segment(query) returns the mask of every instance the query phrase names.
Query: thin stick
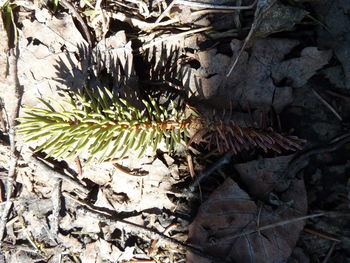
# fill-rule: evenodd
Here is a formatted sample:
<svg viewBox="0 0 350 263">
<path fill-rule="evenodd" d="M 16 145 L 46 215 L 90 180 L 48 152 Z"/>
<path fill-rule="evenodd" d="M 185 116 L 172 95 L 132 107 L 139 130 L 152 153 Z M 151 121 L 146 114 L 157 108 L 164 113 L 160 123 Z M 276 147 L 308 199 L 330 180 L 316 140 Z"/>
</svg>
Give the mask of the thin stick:
<svg viewBox="0 0 350 263">
<path fill-rule="evenodd" d="M 112 215 L 107 212 L 99 210 L 89 203 L 78 199 L 66 192 L 63 192 L 63 196 L 64 196 L 77 203 L 83 207 L 77 209 L 78 212 L 82 210 L 83 213 L 87 214 L 96 218 L 109 224 L 118 223 L 122 225 L 124 231 L 136 231 L 141 234 L 144 234 L 148 236 L 152 239 L 160 239 L 164 242 L 181 247 L 181 248 L 192 252 L 193 253 L 211 260 L 216 263 L 228 263 L 227 261 L 217 258 L 207 254 L 199 249 L 184 243 L 176 239 L 172 238 L 157 231 L 146 227 L 117 217 Z"/>
<path fill-rule="evenodd" d="M 85 22 L 80 15 L 75 9 L 73 5 L 69 2 L 66 0 L 60 0 L 59 3 L 63 5 L 65 7 L 69 9 L 77 19 L 82 27 L 85 37 L 87 41 L 91 48 L 92 44 L 92 40 L 90 34 L 90 32 Z"/>
<path fill-rule="evenodd" d="M 75 160 L 75 162 L 77 166 L 78 173 L 80 177 L 83 177 L 83 174 L 82 165 L 79 157 L 76 157 Z"/>
<path fill-rule="evenodd" d="M 250 5 L 246 6 L 234 6 L 218 5 L 200 2 L 189 1 L 183 0 L 173 0 L 163 12 L 157 19 L 154 24 L 156 24 L 153 26 L 157 26 L 164 17 L 170 10 L 174 5 L 181 5 L 193 7 L 198 8 L 209 9 L 213 9 L 227 11 L 244 10 L 253 9 L 257 2 L 257 0 L 253 0 L 255 1 Z"/>
<path fill-rule="evenodd" d="M 71 177 L 63 173 L 57 171 L 52 168 L 41 160 L 36 158 L 32 156 L 30 156 L 28 161 L 29 161 L 35 164 L 40 168 L 44 170 L 48 175 L 49 176 L 56 178 L 62 179 L 72 184 L 73 185 L 84 194 L 86 195 L 89 193 L 89 189 L 88 189 L 81 183 L 75 180 Z"/>
<path fill-rule="evenodd" d="M 285 172 L 281 178 L 280 182 L 283 182 L 288 183 L 296 174 L 307 166 L 310 157 L 314 155 L 319 154 L 336 151 L 344 145 L 350 142 L 350 134 L 346 134 L 338 137 L 334 139 L 329 143 L 328 144 L 313 148 L 303 153 L 294 159 L 289 163 L 288 167 L 285 171 Z"/>
<path fill-rule="evenodd" d="M 343 121 L 342 117 L 338 114 L 336 110 L 324 99 L 321 96 L 317 91 L 312 88 L 311 89 L 313 93 L 316 97 L 318 99 L 335 115 L 340 121 Z"/>
<path fill-rule="evenodd" d="M 327 263 L 330 257 L 334 250 L 336 245 L 338 242 L 334 241 L 326 256 L 322 262 L 323 263 Z"/>
<path fill-rule="evenodd" d="M 227 79 L 229 77 L 236 66 L 237 65 L 240 58 L 249 42 L 252 38 L 255 32 L 267 11 L 271 8 L 276 1 L 272 1 L 271 3 L 268 3 L 264 6 L 260 6 L 258 5 L 255 12 L 255 18 L 248 34 L 244 41 L 244 42 L 238 54 L 233 62 L 230 66 L 228 71 L 226 75 Z"/>
<path fill-rule="evenodd" d="M 4 186 L 1 180 L 0 182 L 0 203 L 4 202 L 4 191 L 5 193 L 4 189 L 5 191 Z M 1 176 L 0 178 L 1 179 Z"/>
<path fill-rule="evenodd" d="M 53 189 L 51 198 L 53 205 L 53 209 L 52 214 L 53 216 L 51 230 L 52 228 L 52 233 L 56 236 L 57 236 L 59 229 L 59 224 L 61 205 L 62 207 L 61 201 L 62 181 L 63 180 L 59 178 L 55 178 L 55 183 Z"/>
<path fill-rule="evenodd" d="M 324 239 L 325 239 L 337 242 L 341 242 L 341 240 L 339 238 L 333 237 L 327 234 L 318 232 L 318 231 L 308 228 L 305 227 L 304 230 L 304 232 L 308 232 L 307 233 L 315 235 Z"/>
<path fill-rule="evenodd" d="M 233 6 L 219 5 L 206 3 L 200 2 L 191 1 L 185 0 L 174 0 L 173 2 L 177 1 L 176 2 L 176 4 L 180 5 L 184 5 L 186 6 L 202 8 L 211 9 L 231 10 L 246 10 L 254 8 L 257 2 L 257 0 L 253 0 L 255 1 L 251 4 L 246 6 Z"/>
<path fill-rule="evenodd" d="M 242 232 L 234 235 L 230 235 L 229 237 L 222 238 L 218 240 L 219 241 L 211 245 L 216 245 L 221 244 L 225 242 L 232 242 L 232 240 L 243 236 L 249 235 L 266 230 L 285 225 L 290 224 L 297 223 L 297 222 L 312 218 L 319 217 L 327 215 L 327 214 L 328 213 L 324 212 L 323 213 L 319 213 L 300 217 L 298 217 L 286 220 L 281 221 L 271 224 L 263 226 Z"/>
<path fill-rule="evenodd" d="M 196 177 L 195 181 L 193 181 L 189 187 L 190 191 L 193 191 L 194 189 L 202 180 L 210 175 L 219 168 L 223 165 L 229 163 L 233 154 L 233 152 L 227 152 L 222 158 L 211 166 L 205 171 Z"/>
<path fill-rule="evenodd" d="M 118 175 L 122 175 L 136 177 L 142 177 L 148 175 L 146 174 L 134 174 L 130 172 L 129 172 L 122 166 L 116 163 L 113 163 L 113 165 L 116 169 L 118 171 Z"/>
<path fill-rule="evenodd" d="M 19 251 L 23 251 L 39 255 L 39 251 L 36 250 L 32 248 L 22 245 L 15 245 L 7 243 L 2 243 L 1 245 L 1 249 L 2 251 L 6 251 L 6 247 L 9 250 Z"/>
<path fill-rule="evenodd" d="M 193 159 L 190 153 L 187 153 L 187 162 L 189 171 L 192 179 L 196 178 L 195 177 L 195 174 L 193 162 Z"/>
<path fill-rule="evenodd" d="M 213 29 L 213 27 L 209 26 L 211 27 L 205 27 L 191 30 L 177 34 L 155 40 L 149 43 L 144 45 L 140 48 L 137 50 L 140 52 L 142 52 L 151 47 L 159 44 L 163 42 L 171 40 L 185 36 L 191 34 L 199 33 L 205 31 L 207 31 Z"/>
<path fill-rule="evenodd" d="M 13 110 L 9 116 L 9 128 L 10 150 L 11 155 L 9 163 L 9 168 L 7 177 L 6 188 L 7 191 L 6 196 L 6 203 L 2 211 L 2 214 L 0 220 L 0 243 L 4 239 L 5 235 L 5 230 L 6 226 L 13 203 L 11 199 L 14 190 L 14 186 L 18 157 L 16 153 L 16 146 L 15 142 L 16 130 L 15 132 L 16 119 L 18 115 L 21 102 L 21 98 L 22 88 L 19 82 L 18 75 L 17 64 L 17 60 L 19 53 L 18 45 L 15 52 L 14 48 L 10 49 L 9 64 L 9 79 L 10 83 L 13 83 L 14 101 L 14 105 Z"/>
<path fill-rule="evenodd" d="M 156 261 L 152 260 L 133 260 L 131 261 L 127 261 L 123 263 L 158 263 Z"/>
<path fill-rule="evenodd" d="M 178 0 L 173 0 L 164 11 L 157 19 L 155 22 L 155 25 L 158 25 L 159 23 L 170 10 L 174 5 L 177 1 Z"/>
<path fill-rule="evenodd" d="M 331 90 L 328 90 L 325 92 L 333 96 L 344 99 L 345 100 L 350 102 L 350 97 L 348 96 L 343 95 L 338 93 Z"/>
</svg>

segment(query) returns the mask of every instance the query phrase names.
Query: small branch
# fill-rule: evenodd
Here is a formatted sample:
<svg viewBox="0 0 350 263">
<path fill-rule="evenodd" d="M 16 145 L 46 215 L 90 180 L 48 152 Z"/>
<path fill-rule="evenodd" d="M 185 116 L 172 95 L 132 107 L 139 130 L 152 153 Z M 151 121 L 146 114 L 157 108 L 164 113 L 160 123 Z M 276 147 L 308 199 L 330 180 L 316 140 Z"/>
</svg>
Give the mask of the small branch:
<svg viewBox="0 0 350 263">
<path fill-rule="evenodd" d="M 192 192 L 194 189 L 202 180 L 210 175 L 218 169 L 225 164 L 229 163 L 233 154 L 233 152 L 227 152 L 224 156 L 220 158 L 217 162 L 212 165 L 205 171 L 196 177 L 196 180 L 192 182 L 192 183 L 189 188 Z"/>
<path fill-rule="evenodd" d="M 229 163 L 233 154 L 233 152 L 227 152 L 224 156 L 215 163 L 212 165 L 205 171 L 196 177 L 195 181 L 193 181 L 189 187 L 190 191 L 193 191 L 198 184 L 205 178 L 209 176 L 223 165 Z"/>
<path fill-rule="evenodd" d="M 308 232 L 307 233 L 315 235 L 324 239 L 325 239 L 337 242 L 341 242 L 342 241 L 338 238 L 332 236 L 328 234 L 322 233 L 312 229 L 305 227 L 304 230 L 304 232 Z"/>
<path fill-rule="evenodd" d="M 81 178 L 83 177 L 83 171 L 81 162 L 79 157 L 76 157 L 75 160 L 75 162 L 77 166 L 78 173 Z"/>
<path fill-rule="evenodd" d="M 177 1 L 178 0 L 173 0 L 164 11 L 157 19 L 155 22 L 155 26 L 156 24 L 157 26 L 164 17 L 176 3 Z"/>
<path fill-rule="evenodd" d="M 60 0 L 59 3 L 63 5 L 65 7 L 70 10 L 77 19 L 82 27 L 86 39 L 91 48 L 92 45 L 92 40 L 90 34 L 90 32 L 85 22 L 80 15 L 75 9 L 73 5 L 69 2 L 66 0 Z"/>
<path fill-rule="evenodd" d="M 199 249 L 184 243 L 161 233 L 157 231 L 135 223 L 122 219 L 116 217 L 106 212 L 99 211 L 93 206 L 87 202 L 77 199 L 73 196 L 66 192 L 63 192 L 63 195 L 83 207 L 77 211 L 82 210 L 82 212 L 107 223 L 112 224 L 117 223 L 122 225 L 125 231 L 135 231 L 141 234 L 146 234 L 149 238 L 158 240 L 159 239 L 169 244 L 178 246 L 182 248 L 207 259 L 211 260 L 216 263 L 228 263 L 227 261 L 217 258 L 207 254 Z"/>
<path fill-rule="evenodd" d="M 242 46 L 238 54 L 235 59 L 230 66 L 225 78 L 229 77 L 236 66 L 237 65 L 240 58 L 247 46 L 250 41 L 258 28 L 266 13 L 273 5 L 276 1 L 277 0 L 274 0 L 269 2 L 267 1 L 258 1 L 263 3 L 266 2 L 266 3 L 260 6 L 259 7 L 259 3 L 255 11 L 255 18 L 248 34 L 244 41 Z"/>
<path fill-rule="evenodd" d="M 53 205 L 52 216 L 52 220 L 51 231 L 57 238 L 58 230 L 59 232 L 59 227 L 60 211 L 62 206 L 61 201 L 62 183 L 62 179 L 58 178 L 55 178 L 55 183 L 52 192 L 51 198 Z"/>
<path fill-rule="evenodd" d="M 300 171 L 306 167 L 308 163 L 310 157 L 314 155 L 319 154 L 336 151 L 344 145 L 350 142 L 350 134 L 346 134 L 334 139 L 330 142 L 328 144 L 313 148 L 303 153 L 296 158 L 291 161 L 283 176 L 280 181 L 283 182 L 287 182 L 291 179 Z"/>
<path fill-rule="evenodd" d="M 176 4 L 181 5 L 183 5 L 193 7 L 203 8 L 208 9 L 235 10 L 248 10 L 254 8 L 257 2 L 257 0 L 253 0 L 255 1 L 251 4 L 246 6 L 237 6 L 219 5 L 207 3 L 199 2 L 184 0 L 174 0 L 173 2 L 177 1 L 176 2 Z"/>
<path fill-rule="evenodd" d="M 118 175 L 130 176 L 135 177 L 142 177 L 148 175 L 146 174 L 134 174 L 126 170 L 123 166 L 118 164 L 119 163 L 113 163 L 113 165 L 117 171 L 118 173 Z"/>
<path fill-rule="evenodd" d="M 332 245 L 329 250 L 326 256 L 322 262 L 323 263 L 327 263 L 335 248 L 335 246 L 339 243 L 335 241 L 332 243 Z"/>
<path fill-rule="evenodd" d="M 80 190 L 84 195 L 87 195 L 89 193 L 89 189 L 88 189 L 81 183 L 77 181 L 71 177 L 63 173 L 59 172 L 55 170 L 45 163 L 39 159 L 36 158 L 32 156 L 30 156 L 28 161 L 35 164 L 36 165 L 40 168 L 44 170 L 47 174 L 47 175 L 52 177 L 61 179 L 66 181 L 70 183 L 76 187 L 76 189 Z"/>
<path fill-rule="evenodd" d="M 197 8 L 228 11 L 243 10 L 253 9 L 257 2 L 257 0 L 253 0 L 255 1 L 250 5 L 246 6 L 237 6 L 219 5 L 207 3 L 191 1 L 183 0 L 173 0 L 163 12 L 157 19 L 154 24 L 154 27 L 158 26 L 160 22 L 164 17 L 170 10 L 174 5 L 180 5 L 192 7 Z"/>
<path fill-rule="evenodd" d="M 22 88 L 19 82 L 18 76 L 17 63 L 19 52 L 18 45 L 15 50 L 14 48 L 10 49 L 9 60 L 9 74 L 8 78 L 9 82 L 13 84 L 14 101 L 12 111 L 9 116 L 9 128 L 10 150 L 11 155 L 9 163 L 9 168 L 7 177 L 6 188 L 6 203 L 2 211 L 0 222 L 0 243 L 4 239 L 6 226 L 12 206 L 13 202 L 11 200 L 12 195 L 14 190 L 14 186 L 16 174 L 16 169 L 18 158 L 16 151 L 16 147 L 15 140 L 16 132 L 15 127 L 16 123 L 16 119 L 18 115 L 21 102 Z"/>
<path fill-rule="evenodd" d="M 1 246 L 1 251 L 11 250 L 18 251 L 22 251 L 35 254 L 39 254 L 40 253 L 36 250 L 32 248 L 22 245 L 15 245 L 7 243 L 2 243 Z"/>
<path fill-rule="evenodd" d="M 340 121 L 343 121 L 342 117 L 338 114 L 338 113 L 326 100 L 321 97 L 321 96 L 315 89 L 311 88 L 311 89 L 313 93 L 319 101 L 323 103 Z"/>
<path fill-rule="evenodd" d="M 205 31 L 207 31 L 213 29 L 213 27 L 202 27 L 204 28 L 200 28 L 187 31 L 178 34 L 174 34 L 170 36 L 154 40 L 149 43 L 144 45 L 140 48 L 137 50 L 140 52 L 142 52 L 151 47 L 159 44 L 163 42 L 168 41 L 182 37 L 186 36 L 187 35 L 198 33 Z"/>
<path fill-rule="evenodd" d="M 271 224 L 252 229 L 250 230 L 244 231 L 234 235 L 230 235 L 229 237 L 222 238 L 218 240 L 219 241 L 212 244 L 211 245 L 215 246 L 219 244 L 221 244 L 225 242 L 232 242 L 234 239 L 259 232 L 270 229 L 289 224 L 297 223 L 297 222 L 312 218 L 321 217 L 321 216 L 325 216 L 329 213 L 326 212 L 322 212 L 324 213 L 320 213 L 304 216 L 298 217 L 286 220 L 281 221 Z"/>
<path fill-rule="evenodd" d="M 338 93 L 331 90 L 328 90 L 325 92 L 335 97 L 337 97 L 343 99 L 348 102 L 350 102 L 350 97 L 348 96 L 343 95 Z"/>
</svg>

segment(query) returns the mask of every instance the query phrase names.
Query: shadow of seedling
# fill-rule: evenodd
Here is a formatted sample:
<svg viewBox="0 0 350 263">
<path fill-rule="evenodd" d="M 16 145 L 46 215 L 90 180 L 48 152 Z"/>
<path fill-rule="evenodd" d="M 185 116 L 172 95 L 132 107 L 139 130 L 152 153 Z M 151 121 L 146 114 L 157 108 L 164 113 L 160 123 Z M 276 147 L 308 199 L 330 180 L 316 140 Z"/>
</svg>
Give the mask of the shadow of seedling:
<svg viewBox="0 0 350 263">
<path fill-rule="evenodd" d="M 187 56 L 185 50 L 174 44 L 169 45 L 163 42 L 161 46 L 156 46 L 150 49 L 148 49 L 143 57 L 145 66 L 141 75 L 142 77 L 141 82 L 145 91 L 157 100 L 162 105 L 168 107 L 171 101 L 180 106 L 184 104 L 184 101 L 194 95 L 188 85 L 192 74 L 191 68 L 195 67 L 191 57 Z M 200 84 L 196 87 L 200 90 Z"/>
<path fill-rule="evenodd" d="M 78 92 L 83 86 L 93 92 L 97 92 L 97 88 L 103 89 L 107 89 L 112 92 L 115 96 L 124 98 L 135 106 L 138 106 L 139 97 L 138 80 L 134 72 L 133 65 L 132 56 L 126 52 L 123 53 L 124 57 L 120 58 L 117 53 L 112 49 L 102 45 L 102 44 L 92 49 L 87 44 L 79 44 L 77 52 L 67 54 L 64 58 L 60 57 L 55 67 L 56 69 L 56 81 L 68 89 L 68 91 Z M 57 86 L 58 91 L 63 89 Z"/>
</svg>

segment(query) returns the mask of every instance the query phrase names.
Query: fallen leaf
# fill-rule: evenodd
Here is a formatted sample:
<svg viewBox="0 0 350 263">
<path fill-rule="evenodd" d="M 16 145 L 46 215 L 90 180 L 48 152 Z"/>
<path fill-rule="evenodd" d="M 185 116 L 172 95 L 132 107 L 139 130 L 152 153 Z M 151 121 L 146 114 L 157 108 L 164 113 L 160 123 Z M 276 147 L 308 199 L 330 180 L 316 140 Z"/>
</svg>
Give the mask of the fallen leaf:
<svg viewBox="0 0 350 263">
<path fill-rule="evenodd" d="M 260 200 L 268 200 L 268 194 L 272 191 L 285 191 L 288 187 L 285 181 L 281 182 L 281 178 L 285 173 L 288 167 L 289 163 L 293 158 L 296 154 L 291 154 L 293 155 L 274 157 L 276 158 L 266 158 L 255 160 L 249 162 L 233 165 L 239 174 L 241 179 L 245 186 L 249 188 L 249 193 L 256 198 Z"/>
<path fill-rule="evenodd" d="M 57 92 L 51 92 L 58 86 L 62 89 L 66 88 L 83 86 L 85 82 L 85 77 L 81 67 L 86 61 L 80 56 L 82 48 L 87 45 L 85 41 L 76 27 L 71 16 L 63 13 L 59 17 L 51 16 L 50 19 L 43 20 L 42 23 L 35 19 L 24 19 L 22 22 L 23 25 L 19 31 L 19 39 L 18 46 L 20 50 L 18 61 L 18 75 L 20 84 L 26 87 L 22 100 L 23 104 L 34 106 L 39 103 L 35 97 L 47 97 L 52 96 L 58 98 Z M 48 14 L 46 8 L 42 10 L 38 9 L 32 11 L 36 13 L 37 17 L 41 17 L 41 12 L 45 18 Z"/>
<path fill-rule="evenodd" d="M 306 10 L 296 7 L 288 5 L 285 5 L 277 1 L 266 11 L 261 20 L 255 32 L 254 33 L 254 37 L 258 37 L 262 38 L 274 33 L 291 30 L 295 24 L 300 22 L 308 13 Z"/>
<path fill-rule="evenodd" d="M 84 252 L 81 256 L 80 259 L 85 263 L 96 263 L 97 261 L 98 253 L 99 249 L 98 246 L 98 242 L 96 241 L 97 242 L 93 242 L 86 245 L 85 248 Z"/>
<path fill-rule="evenodd" d="M 189 228 L 189 237 L 188 242 L 193 245 L 197 246 L 207 253 L 215 257 L 234 262 L 283 262 L 289 257 L 295 245 L 304 224 L 303 220 L 292 223 L 287 223 L 262 230 L 258 229 L 292 218 L 292 213 L 272 209 L 271 207 L 263 205 L 259 206 L 252 200 L 250 196 L 237 185 L 232 179 L 229 178 L 212 193 L 207 201 L 202 204 L 195 219 Z M 187 252 L 187 263 L 207 263 L 212 262 L 189 252 Z M 303 183 L 295 186 L 301 188 Z"/>
<path fill-rule="evenodd" d="M 82 249 L 83 246 L 82 245 L 77 238 L 76 238 L 69 234 L 68 235 L 64 235 L 60 233 L 58 235 L 58 239 L 62 245 L 63 244 L 66 248 L 69 248 L 70 252 L 73 253 L 80 253 Z"/>
<path fill-rule="evenodd" d="M 316 72 L 318 70 L 328 63 L 332 56 L 332 52 L 329 50 L 320 50 L 316 47 L 307 47 L 302 50 L 300 57 L 287 60 L 284 61 L 275 68 L 272 72 L 272 77 L 275 82 L 280 82 L 284 79 L 287 79 L 291 86 L 295 88 L 301 87 L 307 83 L 308 79 L 310 79 Z"/>
<path fill-rule="evenodd" d="M 347 0 L 337 0 L 331 1 L 323 0 L 312 3 L 312 5 L 319 21 L 318 34 L 318 42 L 319 46 L 327 49 L 331 48 L 334 52 L 335 55 L 341 64 L 343 77 L 342 79 L 346 86 L 338 85 L 338 88 L 343 88 L 350 89 L 350 48 L 349 44 L 350 32 L 350 23 L 348 15 L 350 11 L 350 2 Z"/>
</svg>

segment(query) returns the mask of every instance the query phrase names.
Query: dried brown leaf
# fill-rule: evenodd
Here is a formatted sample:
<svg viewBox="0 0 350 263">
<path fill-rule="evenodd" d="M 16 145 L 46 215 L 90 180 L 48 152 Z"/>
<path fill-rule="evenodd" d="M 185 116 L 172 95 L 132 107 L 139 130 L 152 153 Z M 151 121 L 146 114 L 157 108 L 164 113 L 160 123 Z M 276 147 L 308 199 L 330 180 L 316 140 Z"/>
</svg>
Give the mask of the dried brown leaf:
<svg viewBox="0 0 350 263">
<path fill-rule="evenodd" d="M 241 189 L 232 179 L 228 178 L 223 184 L 214 191 L 206 202 L 202 204 L 195 219 L 189 228 L 189 242 L 193 245 L 198 246 L 205 251 L 213 256 L 234 262 L 282 262 L 289 257 L 294 247 L 304 223 L 303 221 L 286 224 L 281 225 L 260 231 L 259 228 L 290 219 L 293 214 L 288 212 L 284 213 L 277 213 L 265 206 L 259 208 L 248 194 Z M 202 258 L 189 252 L 187 258 L 187 263 L 210 263 L 207 259 Z"/>
</svg>

